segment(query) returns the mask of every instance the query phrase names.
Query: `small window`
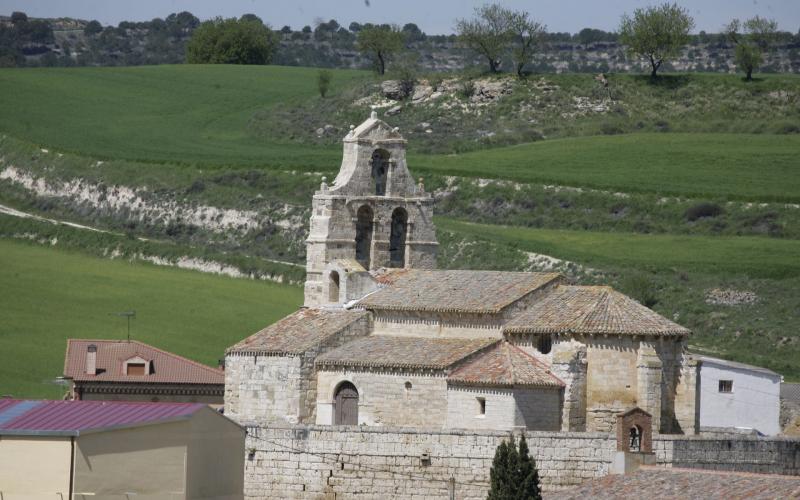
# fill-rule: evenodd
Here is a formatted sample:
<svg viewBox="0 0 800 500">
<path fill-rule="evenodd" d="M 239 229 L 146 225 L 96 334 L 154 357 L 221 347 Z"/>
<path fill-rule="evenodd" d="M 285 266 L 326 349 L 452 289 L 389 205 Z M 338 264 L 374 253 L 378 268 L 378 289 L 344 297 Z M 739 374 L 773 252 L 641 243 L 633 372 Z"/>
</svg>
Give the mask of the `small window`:
<svg viewBox="0 0 800 500">
<path fill-rule="evenodd" d="M 405 389 L 407 392 L 411 390 L 412 388 L 412 383 L 410 381 L 406 381 L 408 382 L 405 382 Z"/>
<path fill-rule="evenodd" d="M 719 380 L 719 392 L 722 393 L 731 393 L 733 388 L 733 381 L 731 380 Z"/>
<path fill-rule="evenodd" d="M 127 375 L 145 375 L 145 363 L 127 363 Z"/>
<path fill-rule="evenodd" d="M 543 354 L 547 354 L 551 352 L 552 346 L 552 337 L 546 334 L 539 337 L 538 342 L 537 349 Z"/>
<path fill-rule="evenodd" d="M 479 397 L 475 399 L 477 399 L 478 407 L 478 416 L 485 416 L 486 412 L 486 402 L 485 398 L 481 397 Z"/>
</svg>

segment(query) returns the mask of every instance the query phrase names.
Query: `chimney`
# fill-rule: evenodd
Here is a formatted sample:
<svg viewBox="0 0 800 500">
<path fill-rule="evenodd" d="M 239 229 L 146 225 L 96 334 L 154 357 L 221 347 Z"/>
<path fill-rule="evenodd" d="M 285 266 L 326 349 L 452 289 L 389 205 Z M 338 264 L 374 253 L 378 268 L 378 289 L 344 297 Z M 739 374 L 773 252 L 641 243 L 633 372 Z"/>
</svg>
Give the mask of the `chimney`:
<svg viewBox="0 0 800 500">
<path fill-rule="evenodd" d="M 91 344 L 87 347 L 86 360 L 86 375 L 96 375 L 97 368 L 96 365 L 97 347 L 95 344 Z"/>
</svg>

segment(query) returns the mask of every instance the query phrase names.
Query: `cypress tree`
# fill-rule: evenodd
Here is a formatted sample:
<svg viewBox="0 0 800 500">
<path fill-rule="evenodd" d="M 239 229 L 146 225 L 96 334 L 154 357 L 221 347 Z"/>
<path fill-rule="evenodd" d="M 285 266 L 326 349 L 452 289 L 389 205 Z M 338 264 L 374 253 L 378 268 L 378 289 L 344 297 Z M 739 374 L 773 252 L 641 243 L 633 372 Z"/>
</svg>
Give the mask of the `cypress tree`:
<svg viewBox="0 0 800 500">
<path fill-rule="evenodd" d="M 504 441 L 497 447 L 490 473 L 490 489 L 486 500 L 541 500 L 540 484 L 535 462 L 530 455 L 526 440 L 523 434 L 520 441 L 518 451 L 513 435 L 508 442 Z"/>
<path fill-rule="evenodd" d="M 520 500 L 541 500 L 540 482 L 536 466 L 535 461 L 530 455 L 526 440 L 523 434 L 519 444 L 519 468 L 521 481 L 519 484 L 519 489 L 516 497 Z"/>
</svg>

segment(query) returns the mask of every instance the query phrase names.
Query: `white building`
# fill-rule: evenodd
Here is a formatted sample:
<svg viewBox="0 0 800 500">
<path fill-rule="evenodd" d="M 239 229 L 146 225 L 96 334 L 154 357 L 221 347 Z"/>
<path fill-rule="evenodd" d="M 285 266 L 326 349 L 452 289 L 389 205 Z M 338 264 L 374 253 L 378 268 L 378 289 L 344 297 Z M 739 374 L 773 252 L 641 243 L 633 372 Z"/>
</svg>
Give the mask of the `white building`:
<svg viewBox="0 0 800 500">
<path fill-rule="evenodd" d="M 765 368 L 709 357 L 701 356 L 700 381 L 700 428 L 729 428 L 754 429 L 765 435 L 775 435 L 781 432 L 779 423 L 780 409 L 780 389 L 782 376 Z"/>
</svg>

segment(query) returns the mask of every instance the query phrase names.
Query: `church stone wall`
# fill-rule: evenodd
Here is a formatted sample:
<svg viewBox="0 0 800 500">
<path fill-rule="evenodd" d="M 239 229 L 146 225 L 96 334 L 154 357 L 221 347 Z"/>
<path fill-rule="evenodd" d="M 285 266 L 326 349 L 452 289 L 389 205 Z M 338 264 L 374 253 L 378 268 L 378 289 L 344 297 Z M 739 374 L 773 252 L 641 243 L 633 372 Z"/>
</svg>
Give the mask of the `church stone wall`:
<svg viewBox="0 0 800 500">
<path fill-rule="evenodd" d="M 587 339 L 587 348 L 586 431 L 612 432 L 616 421 L 616 415 L 637 405 L 637 357 L 638 343 L 629 338 L 610 337 Z"/>
<path fill-rule="evenodd" d="M 225 415 L 239 422 L 258 423 L 281 422 L 295 423 L 301 422 L 308 412 L 304 402 L 305 393 L 309 390 L 310 369 L 309 364 L 302 356 L 234 355 L 226 356 L 225 383 Z"/>
<path fill-rule="evenodd" d="M 389 335 L 434 338 L 501 338 L 502 319 L 499 315 L 481 314 L 455 314 L 413 311 L 375 311 L 374 335 Z"/>
<path fill-rule="evenodd" d="M 427 373 L 408 371 L 381 371 L 339 370 L 321 369 L 318 373 L 318 424 L 333 424 L 333 399 L 336 388 L 345 380 L 355 385 L 359 395 L 358 410 L 358 424 L 373 426 L 398 426 L 443 427 L 446 421 L 447 411 L 447 387 L 446 378 L 443 373 Z"/>
<path fill-rule="evenodd" d="M 245 498 L 306 499 L 360 498 L 381 500 L 394 499 L 433 499 L 450 498 L 451 490 L 461 500 L 485 499 L 489 486 L 489 472 L 496 447 L 509 436 L 508 432 L 451 430 L 425 430 L 384 427 L 340 426 L 248 427 L 246 448 L 254 451 L 245 464 Z M 702 439 L 694 437 L 656 435 L 652 442 L 658 465 L 707 469 L 800 475 L 800 440 L 781 438 Z M 545 491 L 561 490 L 608 474 L 616 446 L 615 436 L 603 433 L 526 432 L 526 437 Z"/>
<path fill-rule="evenodd" d="M 519 429 L 560 431 L 561 390 L 536 388 L 524 389 L 465 387 L 461 386 L 449 386 L 447 395 L 448 403 L 447 428 L 458 429 L 483 429 L 506 430 Z M 481 415 L 479 397 L 485 401 L 485 413 Z"/>
</svg>

